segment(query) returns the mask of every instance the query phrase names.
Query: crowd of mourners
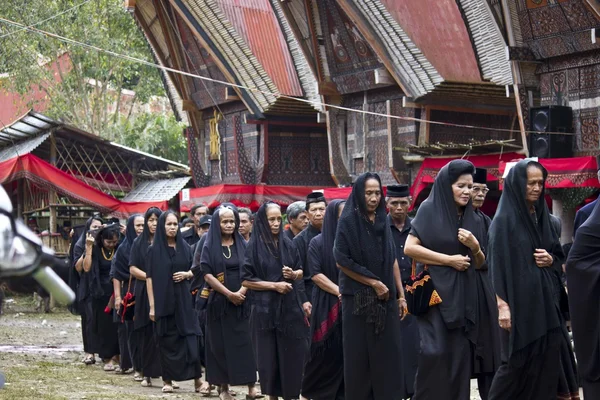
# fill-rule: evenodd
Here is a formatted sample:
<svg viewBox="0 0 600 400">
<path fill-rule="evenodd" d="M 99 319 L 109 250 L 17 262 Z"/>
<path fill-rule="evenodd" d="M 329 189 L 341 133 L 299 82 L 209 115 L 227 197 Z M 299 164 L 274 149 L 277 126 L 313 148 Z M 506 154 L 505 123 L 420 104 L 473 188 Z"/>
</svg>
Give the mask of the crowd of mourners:
<svg viewBox="0 0 600 400">
<path fill-rule="evenodd" d="M 440 170 L 428 198 L 420 204 L 414 218 L 407 216 L 412 202 L 407 185 L 388 185 L 385 194 L 378 174 L 366 173 L 357 178 L 348 199 L 327 202 L 320 191 L 286 207 L 287 230 L 280 205 L 269 201 L 255 212 L 225 202 L 212 211 L 202 204 L 192 207 L 190 218 L 180 222 L 178 213 L 151 208 L 143 215 L 132 215 L 125 226 L 105 223 L 98 215 L 89 219 L 81 234 L 73 236 L 71 285 L 78 290 L 74 310 L 81 315 L 85 365 L 102 361 L 105 372 L 129 373 L 144 387 L 154 386 L 160 377 L 163 393 L 173 392 L 181 381 L 193 380 L 196 392 L 208 397 L 215 391 L 222 400 L 236 395 L 229 386 L 248 386 L 247 398 L 335 400 L 470 399 L 471 379 L 476 379 L 481 399 L 531 400 L 578 399 L 580 382 L 587 399 L 600 399 L 599 298 L 596 288 L 600 277 L 600 210 L 595 202 L 578 212 L 573 246 L 560 246 L 561 222 L 549 213 L 545 193 L 546 169 L 536 161 L 526 158 L 512 167 L 504 179 L 501 198 L 493 220 L 481 211 L 488 190 L 487 173 L 465 160 L 454 160 Z M 407 306 L 405 288 L 426 272 L 435 289 L 436 298 L 416 317 Z M 576 365 L 566 321 L 571 321 L 577 355 Z"/>
</svg>

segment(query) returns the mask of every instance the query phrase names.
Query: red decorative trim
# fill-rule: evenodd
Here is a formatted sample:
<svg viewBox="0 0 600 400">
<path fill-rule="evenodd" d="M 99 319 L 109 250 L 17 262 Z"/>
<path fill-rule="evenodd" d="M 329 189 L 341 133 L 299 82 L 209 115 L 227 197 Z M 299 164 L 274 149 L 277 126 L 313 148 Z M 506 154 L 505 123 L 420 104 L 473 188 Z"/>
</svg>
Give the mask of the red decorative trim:
<svg viewBox="0 0 600 400">
<path fill-rule="evenodd" d="M 313 335 L 313 342 L 318 342 L 323 340 L 328 332 L 329 332 L 336 323 L 339 317 L 340 305 L 341 303 L 338 301 L 330 310 L 327 317 L 315 331 Z"/>
</svg>

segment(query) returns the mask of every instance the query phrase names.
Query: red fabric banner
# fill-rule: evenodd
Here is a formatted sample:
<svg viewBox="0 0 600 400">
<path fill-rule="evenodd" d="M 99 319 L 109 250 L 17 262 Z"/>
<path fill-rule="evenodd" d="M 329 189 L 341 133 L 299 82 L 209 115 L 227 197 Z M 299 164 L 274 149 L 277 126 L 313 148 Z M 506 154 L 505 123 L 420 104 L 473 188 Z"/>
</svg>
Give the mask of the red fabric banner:
<svg viewBox="0 0 600 400">
<path fill-rule="evenodd" d="M 239 207 L 248 207 L 254 212 L 264 203 L 268 201 L 272 201 L 277 203 L 284 207 L 296 201 L 305 200 L 307 195 L 315 190 L 323 190 L 322 188 L 298 186 L 245 185 L 224 184 L 192 189 L 185 189 L 180 192 L 180 212 L 189 212 L 194 205 L 203 204 L 213 208 L 224 202 L 229 202 Z"/>
<path fill-rule="evenodd" d="M 65 196 L 95 208 L 102 212 L 120 217 L 126 217 L 135 213 L 143 213 L 150 207 L 157 207 L 163 210 L 168 209 L 168 202 L 123 202 L 81 181 L 39 158 L 31 154 L 26 154 L 0 163 L 0 184 L 22 178 L 29 179 L 41 187 L 53 190 Z"/>
</svg>

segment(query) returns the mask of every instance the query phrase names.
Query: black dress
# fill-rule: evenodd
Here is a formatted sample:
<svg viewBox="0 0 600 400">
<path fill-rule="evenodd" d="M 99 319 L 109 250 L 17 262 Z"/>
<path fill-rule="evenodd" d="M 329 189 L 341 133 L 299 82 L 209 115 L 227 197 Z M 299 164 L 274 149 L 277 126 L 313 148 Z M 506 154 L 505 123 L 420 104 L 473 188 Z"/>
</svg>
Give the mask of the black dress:
<svg viewBox="0 0 600 400">
<path fill-rule="evenodd" d="M 314 284 L 311 279 L 310 271 L 307 265 L 308 248 L 310 241 L 320 233 L 311 223 L 309 226 L 293 238 L 293 242 L 298 251 L 300 265 L 303 271 L 303 281 L 304 285 L 300 287 L 300 297 L 303 303 L 312 301 L 312 293 L 314 289 Z"/>
<path fill-rule="evenodd" d="M 248 385 L 256 382 L 256 364 L 252 347 L 249 323 L 249 313 L 243 311 L 250 309 L 248 305 L 237 306 L 225 299 L 222 294 L 213 291 L 212 296 L 222 296 L 225 303 L 225 310 L 217 310 L 219 307 L 213 307 L 215 303 L 209 302 L 207 306 L 206 344 L 206 380 L 212 384 L 219 385 Z M 245 255 L 238 255 L 236 250 L 237 246 L 226 247 L 222 246 L 222 252 L 225 256 L 229 251 L 231 255 L 228 260 L 224 255 L 225 273 L 224 285 L 232 292 L 236 292 L 241 288 L 240 267 L 240 258 Z M 203 272 L 212 274 L 218 279 L 217 275 L 210 271 L 210 265 L 202 264 Z"/>
<path fill-rule="evenodd" d="M 141 364 L 141 371 L 144 377 L 156 378 L 162 375 L 160 362 L 158 344 L 154 332 L 154 323 L 150 320 L 149 315 L 150 308 L 148 299 L 146 283 L 145 281 L 133 279 L 132 283 L 134 290 L 136 302 L 134 306 L 133 336 L 140 354 L 139 360 Z M 130 266 L 134 266 L 146 273 L 145 251 L 144 250 L 147 246 L 142 246 L 141 240 L 144 238 L 141 234 L 134 242 L 131 250 L 130 259 Z"/>
<path fill-rule="evenodd" d="M 169 212 L 165 212 L 159 219 L 159 225 L 153 244 L 149 249 L 146 262 L 147 268 L 147 278 L 152 279 L 155 305 L 155 329 L 158 342 L 163 381 L 184 381 L 202 377 L 199 349 L 201 334 L 197 320 L 194 316 L 193 298 L 190 289 L 191 285 L 189 280 L 174 282 L 171 276 L 176 272 L 188 271 L 192 262 L 192 255 L 188 245 L 178 237 L 177 243 L 178 249 L 166 245 L 166 236 L 164 230 L 165 219 Z"/>
<path fill-rule="evenodd" d="M 98 257 L 99 265 L 99 279 L 102 286 L 102 294 L 97 296 L 92 296 L 91 301 L 92 323 L 91 330 L 96 341 L 96 349 L 101 359 L 109 359 L 120 354 L 119 353 L 118 326 L 113 319 L 112 312 L 108 313 L 105 310 L 113 293 L 112 283 L 110 279 L 111 259 L 106 259 L 103 253 Z M 94 251 L 102 251 L 97 246 Z"/>
</svg>

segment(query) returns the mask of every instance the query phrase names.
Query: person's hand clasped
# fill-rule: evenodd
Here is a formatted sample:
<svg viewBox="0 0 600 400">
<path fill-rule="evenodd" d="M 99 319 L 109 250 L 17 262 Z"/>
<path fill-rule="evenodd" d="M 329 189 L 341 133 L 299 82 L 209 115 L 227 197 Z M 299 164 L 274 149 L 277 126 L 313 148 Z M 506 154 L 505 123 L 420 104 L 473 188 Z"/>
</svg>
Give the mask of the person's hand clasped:
<svg viewBox="0 0 600 400">
<path fill-rule="evenodd" d="M 458 231 L 458 239 L 462 244 L 466 246 L 470 249 L 474 251 L 478 249 L 479 249 L 479 243 L 475 236 L 469 231 L 461 228 L 459 228 Z"/>
<path fill-rule="evenodd" d="M 239 292 L 233 292 L 228 295 L 228 300 L 232 303 L 237 306 L 240 306 L 244 302 L 246 298 L 244 294 L 243 294 L 238 291 Z"/>
<path fill-rule="evenodd" d="M 292 280 L 296 280 L 297 279 L 297 275 L 296 272 L 289 267 L 288 266 L 284 266 L 282 269 L 282 271 L 284 279 Z"/>
<path fill-rule="evenodd" d="M 310 318 L 312 310 L 312 304 L 309 302 L 304 302 L 302 306 L 304 313 L 307 318 Z"/>
<path fill-rule="evenodd" d="M 448 265 L 458 271 L 465 271 L 469 268 L 470 264 L 470 257 L 458 254 L 458 255 L 449 256 L 449 258 Z"/>
<path fill-rule="evenodd" d="M 174 282 L 178 283 L 182 282 L 188 278 L 188 272 L 187 272 L 179 271 L 181 272 L 176 272 L 173 274 L 173 278 Z"/>
<path fill-rule="evenodd" d="M 373 290 L 375 291 L 378 298 L 378 299 L 386 301 L 389 299 L 389 290 L 388 288 L 383 282 L 379 281 L 375 281 L 373 285 L 372 286 Z"/>
<path fill-rule="evenodd" d="M 293 289 L 293 285 L 287 282 L 278 282 L 276 283 L 275 284 L 275 289 L 278 293 L 282 294 L 286 294 L 292 291 Z"/>
<path fill-rule="evenodd" d="M 550 267 L 553 263 L 553 257 L 544 249 L 535 249 L 534 256 L 535 261 L 537 266 L 542 268 L 546 267 Z"/>
</svg>

